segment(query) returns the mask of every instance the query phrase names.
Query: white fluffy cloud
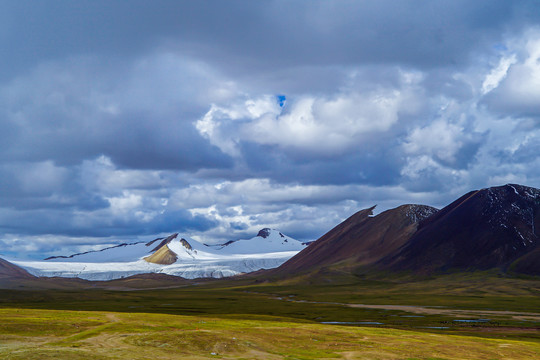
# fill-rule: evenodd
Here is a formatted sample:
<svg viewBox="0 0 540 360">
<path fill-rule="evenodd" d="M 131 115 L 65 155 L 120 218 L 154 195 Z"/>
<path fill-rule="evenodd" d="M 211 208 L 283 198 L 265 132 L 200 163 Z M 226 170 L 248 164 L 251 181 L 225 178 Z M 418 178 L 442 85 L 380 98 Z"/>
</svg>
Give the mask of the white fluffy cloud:
<svg viewBox="0 0 540 360">
<path fill-rule="evenodd" d="M 486 99 L 486 102 L 490 108 L 505 115 L 524 117 L 529 116 L 540 117 L 540 28 L 534 28 L 527 31 L 521 38 L 513 38 L 509 40 L 507 45 L 509 54 L 503 57 L 499 66 L 486 78 L 487 88 L 492 91 Z"/>
<path fill-rule="evenodd" d="M 298 151 L 325 156 L 341 155 L 354 149 L 361 143 L 369 142 L 379 134 L 387 132 L 399 122 L 401 115 L 410 115 L 419 112 L 420 95 L 417 84 L 421 79 L 406 72 L 401 72 L 403 83 L 394 87 L 371 90 L 349 88 L 345 91 L 327 96 L 304 95 L 288 98 L 285 107 L 280 107 L 276 96 L 268 95 L 239 100 L 228 106 L 214 104 L 195 124 L 200 133 L 226 153 L 235 156 L 240 156 L 238 145 L 242 142 L 250 142 L 265 145 L 274 145 L 286 150 Z"/>
<path fill-rule="evenodd" d="M 311 152 L 326 154 L 342 153 L 352 147 L 358 141 L 364 140 L 369 134 L 386 131 L 397 122 L 401 99 L 399 91 L 395 90 L 377 94 L 341 94 L 329 99 L 325 98 L 303 97 L 292 102 L 290 108 L 277 116 L 261 116 L 246 124 L 241 130 L 241 134 L 244 139 L 262 144 L 276 145 L 286 147 L 305 149 Z"/>
<path fill-rule="evenodd" d="M 415 128 L 407 137 L 403 146 L 405 153 L 412 156 L 416 155 L 423 156 L 427 156 L 450 163 L 455 163 L 457 152 L 461 149 L 467 137 L 464 128 L 458 123 L 450 123 L 442 119 L 439 119 L 424 127 Z"/>
<path fill-rule="evenodd" d="M 482 94 L 484 95 L 499 86 L 500 82 L 507 76 L 508 71 L 510 67 L 518 61 L 514 53 L 507 57 L 502 57 L 497 67 L 492 69 L 490 73 L 486 77 L 482 85 Z"/>
</svg>

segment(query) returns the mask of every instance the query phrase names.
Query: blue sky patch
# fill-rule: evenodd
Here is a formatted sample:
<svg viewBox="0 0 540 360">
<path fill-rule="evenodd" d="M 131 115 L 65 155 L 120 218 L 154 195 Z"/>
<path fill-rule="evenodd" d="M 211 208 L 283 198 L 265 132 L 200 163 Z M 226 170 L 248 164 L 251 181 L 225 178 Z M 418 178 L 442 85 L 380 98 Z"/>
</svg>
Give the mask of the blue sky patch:
<svg viewBox="0 0 540 360">
<path fill-rule="evenodd" d="M 278 95 L 276 96 L 279 106 L 282 107 L 283 107 L 286 101 L 286 96 L 284 95 Z"/>
</svg>

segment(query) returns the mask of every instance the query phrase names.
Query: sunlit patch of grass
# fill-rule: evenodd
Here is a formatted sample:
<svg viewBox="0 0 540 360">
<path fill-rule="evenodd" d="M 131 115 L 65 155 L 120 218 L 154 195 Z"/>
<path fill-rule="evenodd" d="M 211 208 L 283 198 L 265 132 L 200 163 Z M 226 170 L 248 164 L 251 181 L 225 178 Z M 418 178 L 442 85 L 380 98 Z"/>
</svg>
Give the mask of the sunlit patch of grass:
<svg viewBox="0 0 540 360">
<path fill-rule="evenodd" d="M 60 336 L 65 336 L 78 333 L 85 330 L 105 323 L 107 319 L 102 319 L 90 317 L 86 314 L 75 312 L 70 312 L 34 310 L 4 309 L 0 309 L 0 319 L 10 320 L 8 321 L 0 321 L 0 334 L 5 334 L 25 336 L 47 336 L 51 335 Z"/>
<path fill-rule="evenodd" d="M 540 357 L 540 344 L 536 342 L 436 334 L 419 331 L 327 325 L 280 319 L 273 320 L 266 316 L 250 320 L 164 314 L 56 311 L 20 309 L 16 312 L 0 310 L 5 323 L 13 325 L 1 329 L 0 336 L 4 339 L 0 348 L 0 359 L 105 359 L 116 358 L 145 359 L 203 358 L 290 359 L 352 358 L 373 359 L 460 359 L 469 358 L 489 360 L 510 357 L 514 359 L 531 359 Z M 34 332 L 12 330 L 22 323 L 17 321 L 26 317 L 35 324 L 51 325 L 51 330 L 37 343 L 32 339 Z M 71 324 L 69 319 L 73 319 L 73 324 L 92 324 L 75 334 L 64 329 Z"/>
<path fill-rule="evenodd" d="M 111 359 L 106 355 L 96 354 L 90 351 L 85 351 L 69 349 L 41 349 L 37 348 L 31 349 L 19 349 L 10 353 L 2 354 L 1 349 L 0 347 L 0 352 L 5 360 L 55 360 L 59 359 L 80 360 L 100 360 Z"/>
</svg>

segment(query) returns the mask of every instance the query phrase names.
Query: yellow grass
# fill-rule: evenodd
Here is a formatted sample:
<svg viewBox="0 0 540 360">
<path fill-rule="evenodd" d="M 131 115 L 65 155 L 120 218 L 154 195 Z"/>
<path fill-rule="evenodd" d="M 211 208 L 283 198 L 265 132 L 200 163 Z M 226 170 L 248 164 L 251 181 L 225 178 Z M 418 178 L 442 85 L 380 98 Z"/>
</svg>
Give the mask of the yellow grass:
<svg viewBox="0 0 540 360">
<path fill-rule="evenodd" d="M 338 326 L 296 321 L 266 316 L 249 320 L 227 319 L 209 317 L 138 313 L 88 312 L 56 310 L 14 309 L 0 309 L 0 359 L 231 359 L 457 359 L 540 359 L 540 343 L 530 340 L 489 339 L 471 336 L 446 335 L 407 330 Z"/>
</svg>

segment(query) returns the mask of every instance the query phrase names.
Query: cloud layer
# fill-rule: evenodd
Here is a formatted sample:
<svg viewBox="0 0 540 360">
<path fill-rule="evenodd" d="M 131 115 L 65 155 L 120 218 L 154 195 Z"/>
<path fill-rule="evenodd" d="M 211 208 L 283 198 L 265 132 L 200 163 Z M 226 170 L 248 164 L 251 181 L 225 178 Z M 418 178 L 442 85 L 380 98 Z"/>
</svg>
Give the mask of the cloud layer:
<svg viewBox="0 0 540 360">
<path fill-rule="evenodd" d="M 409 202 L 441 206 L 470 189 L 515 182 L 540 188 L 540 7 L 536 1 L 452 1 L 433 2 L 395 1 L 361 2 L 337 1 L 198 2 L 146 1 L 119 2 L 99 1 L 3 2 L 0 6 L 0 44 L 9 54 L 0 71 L 0 255 L 38 257 L 151 237 L 177 231 L 211 243 L 253 235 L 260 227 L 274 227 L 300 239 L 313 240 L 360 208 L 378 204 L 378 211 Z"/>
</svg>

